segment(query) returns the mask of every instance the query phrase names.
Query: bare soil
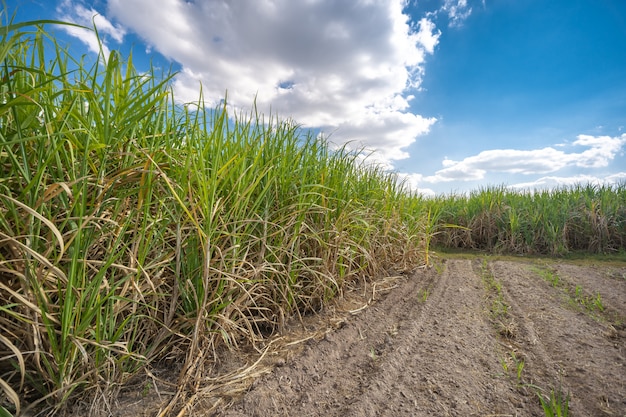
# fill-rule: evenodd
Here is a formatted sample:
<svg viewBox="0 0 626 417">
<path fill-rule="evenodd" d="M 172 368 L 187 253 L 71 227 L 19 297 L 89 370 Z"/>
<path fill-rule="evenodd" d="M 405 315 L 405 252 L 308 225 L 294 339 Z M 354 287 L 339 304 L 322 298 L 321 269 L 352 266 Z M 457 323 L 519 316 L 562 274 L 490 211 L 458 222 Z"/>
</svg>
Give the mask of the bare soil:
<svg viewBox="0 0 626 417">
<path fill-rule="evenodd" d="M 232 391 L 204 390 L 205 395 L 184 415 L 229 417 L 252 416 L 544 416 L 537 391 L 548 397 L 552 390 L 570 394 L 569 410 L 571 416 L 626 416 L 626 264 L 593 265 L 551 260 L 474 259 L 449 259 L 432 268 L 419 270 L 409 276 L 399 276 L 367 286 L 357 286 L 344 294 L 342 301 L 318 316 L 307 319 L 275 342 L 279 349 L 268 350 L 258 365 L 262 372 L 251 372 L 241 387 Z"/>
</svg>

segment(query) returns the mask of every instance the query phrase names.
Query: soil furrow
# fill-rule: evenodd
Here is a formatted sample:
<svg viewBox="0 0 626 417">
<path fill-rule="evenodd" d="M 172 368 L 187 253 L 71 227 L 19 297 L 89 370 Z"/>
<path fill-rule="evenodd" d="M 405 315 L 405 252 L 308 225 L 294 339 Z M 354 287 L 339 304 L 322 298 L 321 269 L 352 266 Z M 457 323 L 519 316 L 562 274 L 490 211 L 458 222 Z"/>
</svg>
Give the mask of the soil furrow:
<svg viewBox="0 0 626 417">
<path fill-rule="evenodd" d="M 472 270 L 470 261 L 454 260 L 448 262 L 442 275 L 432 271 L 418 273 L 378 303 L 323 340 L 309 346 L 287 366 L 282 367 L 258 381 L 242 401 L 224 415 L 231 416 L 241 415 L 262 416 L 277 415 L 296 416 L 396 416 L 401 415 L 474 416 L 503 413 L 514 407 L 508 399 L 515 394 L 499 376 L 499 351 L 494 331 L 485 312 L 485 295 L 481 280 Z M 426 282 L 435 280 L 429 294 L 424 293 Z"/>
<path fill-rule="evenodd" d="M 571 392 L 570 416 L 626 416 L 626 336 L 624 328 L 626 266 L 585 267 L 553 260 L 498 261 L 474 259 L 448 259 L 438 268 L 419 271 L 409 278 L 387 279 L 346 293 L 344 298 L 318 316 L 305 318 L 296 331 L 288 325 L 284 336 L 276 339 L 285 345 L 269 353 L 267 361 L 261 366 L 266 373 L 256 379 L 243 395 L 237 397 L 247 382 L 223 395 L 209 392 L 206 399 L 211 405 L 203 412 L 201 401 L 185 415 L 230 417 L 253 416 L 318 416 L 341 417 L 390 416 L 545 416 L 536 393 L 541 388 L 546 395 L 561 384 L 565 393 Z M 572 300 L 572 289 L 585 288 L 585 297 L 600 294 L 606 309 L 594 310 L 582 300 Z M 223 365 L 254 362 L 258 356 L 236 358 L 235 363 L 225 360 Z M 377 298 L 364 309 L 368 291 Z M 139 415 L 129 407 L 117 416 Z M 271 372 L 265 367 L 269 362 L 276 364 Z M 224 407 L 215 412 L 213 406 Z M 146 410 L 146 416 L 155 414 Z"/>
<path fill-rule="evenodd" d="M 400 287 L 383 296 L 370 307 L 347 319 L 339 329 L 327 332 L 322 340 L 311 340 L 300 354 L 284 366 L 276 369 L 273 373 L 255 382 L 243 400 L 224 415 L 231 416 L 260 416 L 293 415 L 304 416 L 327 415 L 339 415 L 339 410 L 348 406 L 368 387 L 376 371 L 376 358 L 383 354 L 388 348 L 390 338 L 396 334 L 401 323 L 411 319 L 420 309 L 417 295 L 428 289 L 434 277 L 426 272 L 417 272 L 420 278 L 404 279 L 399 283 Z"/>
<path fill-rule="evenodd" d="M 623 338 L 607 331 L 612 325 L 594 318 L 584 312 L 574 310 L 568 306 L 567 295 L 562 288 L 552 286 L 531 270 L 529 265 L 520 268 L 520 263 L 499 261 L 492 264 L 494 276 L 503 283 L 503 293 L 510 308 L 510 315 L 518 324 L 518 332 L 512 342 L 526 362 L 524 377 L 526 381 L 546 389 L 558 388 L 561 383 L 564 391 L 571 393 L 570 411 L 572 415 L 615 415 L 626 416 L 626 371 Z"/>
<path fill-rule="evenodd" d="M 374 389 L 363 392 L 359 401 L 351 405 L 344 414 L 350 416 L 383 415 L 439 415 L 468 416 L 502 412 L 508 406 L 498 398 L 507 398 L 508 390 L 495 380 L 481 381 L 475 377 L 486 372 L 495 377 L 497 370 L 497 356 L 493 337 L 483 337 L 494 332 L 484 315 L 483 291 L 480 279 L 472 271 L 470 261 L 451 261 L 439 279 L 426 305 L 415 319 L 402 327 L 394 343 L 395 349 L 382 359 L 376 376 L 381 383 L 376 385 Z M 464 389 L 472 385 L 471 393 Z"/>
<path fill-rule="evenodd" d="M 598 299 L 607 315 L 623 324 L 626 319 L 626 268 L 608 267 L 601 268 L 593 265 L 586 266 L 558 263 L 554 265 L 555 273 L 564 281 L 571 293 L 575 293 L 578 288 L 582 296 L 593 300 Z"/>
</svg>

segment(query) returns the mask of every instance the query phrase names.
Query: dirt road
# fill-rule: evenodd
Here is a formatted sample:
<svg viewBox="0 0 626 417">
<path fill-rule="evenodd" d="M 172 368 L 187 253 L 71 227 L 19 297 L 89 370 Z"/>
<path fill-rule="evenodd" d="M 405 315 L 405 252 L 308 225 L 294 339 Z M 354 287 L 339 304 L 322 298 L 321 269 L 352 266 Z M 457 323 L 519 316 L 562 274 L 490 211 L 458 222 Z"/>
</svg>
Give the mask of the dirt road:
<svg viewBox="0 0 626 417">
<path fill-rule="evenodd" d="M 438 266 L 395 281 L 388 291 L 377 291 L 377 301 L 367 308 L 342 315 L 336 312 L 334 322 L 323 335 L 310 339 L 300 351 L 277 361 L 274 370 L 255 381 L 246 394 L 215 414 L 220 417 L 257 416 L 544 416 L 536 391 L 541 388 L 547 396 L 553 388 L 571 394 L 570 416 L 626 416 L 626 266 L 582 266 L 559 262 L 450 259 Z"/>
</svg>

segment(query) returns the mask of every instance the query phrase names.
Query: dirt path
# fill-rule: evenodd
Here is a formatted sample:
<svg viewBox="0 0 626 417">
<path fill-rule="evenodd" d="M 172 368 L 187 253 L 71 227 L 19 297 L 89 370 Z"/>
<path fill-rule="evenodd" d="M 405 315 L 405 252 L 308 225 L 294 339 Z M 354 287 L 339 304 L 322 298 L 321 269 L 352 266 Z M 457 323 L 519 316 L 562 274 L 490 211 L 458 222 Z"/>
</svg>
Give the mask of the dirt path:
<svg viewBox="0 0 626 417">
<path fill-rule="evenodd" d="M 343 321 L 338 328 L 317 339 L 311 339 L 299 353 L 279 362 L 274 371 L 256 380 L 247 393 L 227 409 L 218 411 L 220 417 L 253 416 L 536 416 L 544 415 L 532 384 L 548 391 L 562 384 L 563 391 L 571 393 L 570 412 L 573 416 L 626 416 L 626 310 L 626 267 L 579 267 L 560 263 L 549 267 L 522 262 L 465 260 L 448 260 L 441 268 L 417 272 L 413 277 L 399 281 L 397 286 L 369 308 Z"/>
</svg>

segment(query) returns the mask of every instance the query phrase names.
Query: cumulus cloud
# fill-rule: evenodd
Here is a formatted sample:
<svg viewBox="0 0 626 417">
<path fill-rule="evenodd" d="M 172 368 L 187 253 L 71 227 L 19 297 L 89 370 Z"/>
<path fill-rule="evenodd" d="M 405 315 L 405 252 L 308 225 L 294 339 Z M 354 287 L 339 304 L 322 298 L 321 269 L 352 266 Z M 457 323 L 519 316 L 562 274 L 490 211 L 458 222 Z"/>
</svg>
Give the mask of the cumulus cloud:
<svg viewBox="0 0 626 417">
<path fill-rule="evenodd" d="M 600 136 L 596 137 L 587 135 L 579 135 L 572 145 L 585 146 L 591 148 L 576 156 L 574 161 L 577 166 L 582 167 L 593 168 L 606 167 L 609 163 L 623 148 L 626 143 L 626 134 L 622 134 L 620 137 Z"/>
<path fill-rule="evenodd" d="M 618 137 L 579 135 L 572 145 L 574 147 L 584 147 L 589 148 L 579 152 L 568 152 L 550 147 L 533 150 L 499 149 L 483 151 L 460 161 L 446 159 L 442 162 L 443 168 L 431 176 L 424 177 L 423 181 L 434 183 L 454 181 L 462 181 L 481 180 L 489 173 L 504 173 L 529 175 L 534 174 L 545 174 L 558 171 L 567 167 L 592 168 L 606 167 L 623 149 L 626 144 L 626 133 Z"/>
<path fill-rule="evenodd" d="M 157 8 L 151 0 L 108 0 L 108 15 L 139 35 L 155 50 L 181 64 L 183 68 L 174 83 L 175 93 L 181 101 L 196 101 L 201 83 L 207 105 L 216 105 L 227 91 L 229 103 L 236 107 L 249 107 L 255 99 L 260 110 L 292 118 L 306 127 L 317 128 L 332 135 L 332 141 L 376 150 L 375 159 L 386 162 L 409 157 L 405 150 L 420 134 L 425 134 L 436 119 L 409 113 L 410 90 L 419 88 L 427 55 L 432 54 L 439 40 L 440 33 L 430 19 L 423 19 L 413 26 L 403 12 L 404 0 L 320 1 L 267 0 L 241 2 L 221 0 L 197 2 L 178 0 L 161 0 Z"/>
<path fill-rule="evenodd" d="M 604 185 L 615 185 L 626 182 L 626 172 L 621 172 L 604 177 L 600 177 L 589 175 L 578 175 L 566 177 L 556 176 L 546 176 L 530 182 L 518 183 L 511 185 L 510 188 L 517 189 L 550 189 L 573 186 L 581 184 Z"/>
<path fill-rule="evenodd" d="M 101 44 L 95 32 L 91 29 L 95 26 L 101 36 L 108 36 L 118 43 L 122 42 L 127 31 L 122 27 L 114 24 L 101 14 L 94 9 L 85 7 L 82 3 L 77 3 L 70 0 L 63 0 L 57 5 L 56 12 L 59 18 L 64 21 L 84 26 L 87 28 L 83 28 L 72 26 L 62 25 L 59 27 L 70 35 L 77 38 L 87 46 L 90 51 L 98 54 L 101 48 L 106 58 L 111 52 L 105 42 Z"/>
<path fill-rule="evenodd" d="M 424 17 L 419 22 L 419 31 L 416 36 L 418 43 L 422 45 L 425 51 L 433 55 L 435 47 L 438 43 L 441 31 L 437 30 L 435 24 L 430 20 Z"/>
</svg>

